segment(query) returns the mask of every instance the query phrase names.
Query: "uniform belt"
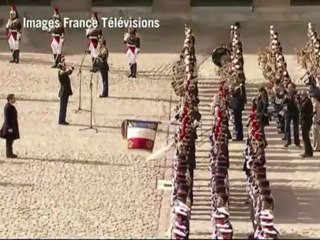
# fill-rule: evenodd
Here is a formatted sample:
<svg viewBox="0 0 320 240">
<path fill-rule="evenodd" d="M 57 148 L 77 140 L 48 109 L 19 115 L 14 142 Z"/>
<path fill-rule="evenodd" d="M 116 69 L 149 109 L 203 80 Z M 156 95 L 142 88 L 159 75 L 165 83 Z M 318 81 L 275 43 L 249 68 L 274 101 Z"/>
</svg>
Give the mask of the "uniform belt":
<svg viewBox="0 0 320 240">
<path fill-rule="evenodd" d="M 96 36 L 89 36 L 89 39 L 98 39 L 98 37 Z"/>
<path fill-rule="evenodd" d="M 17 30 L 8 30 L 11 32 L 17 32 Z"/>
<path fill-rule="evenodd" d="M 136 47 L 136 45 L 127 44 L 128 47 Z"/>
<path fill-rule="evenodd" d="M 52 36 L 56 37 L 60 37 L 60 35 L 58 34 L 52 34 Z"/>
</svg>

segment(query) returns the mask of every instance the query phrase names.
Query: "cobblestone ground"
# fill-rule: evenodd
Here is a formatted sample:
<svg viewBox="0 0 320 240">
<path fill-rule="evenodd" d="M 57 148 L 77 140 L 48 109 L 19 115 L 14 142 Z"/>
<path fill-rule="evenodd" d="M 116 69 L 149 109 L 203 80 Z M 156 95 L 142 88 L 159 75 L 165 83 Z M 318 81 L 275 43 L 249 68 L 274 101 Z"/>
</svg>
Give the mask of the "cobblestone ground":
<svg viewBox="0 0 320 240">
<path fill-rule="evenodd" d="M 126 141 L 122 140 L 119 127 L 124 119 L 132 118 L 167 121 L 168 117 L 170 92 L 170 82 L 153 77 L 156 72 L 159 76 L 167 72 L 174 56 L 166 56 L 160 61 L 148 61 L 153 55 L 141 55 L 140 59 L 147 64 L 140 65 L 141 75 L 137 80 L 129 80 L 124 76 L 125 72 L 110 74 L 110 99 L 98 99 L 101 82 L 94 79 L 94 123 L 100 127 L 98 133 L 92 130 L 78 131 L 89 124 L 90 114 L 86 111 L 74 112 L 78 106 L 78 91 L 79 83 L 75 73 L 72 79 L 74 94 L 71 98 L 67 118 L 72 125 L 66 127 L 57 125 L 58 103 L 58 87 L 57 72 L 46 65 L 32 65 L 23 62 L 18 68 L 0 60 L 1 75 L 0 80 L 1 96 L 0 107 L 5 105 L 5 96 L 9 91 L 15 93 L 18 99 L 16 106 L 18 111 L 21 135 L 21 139 L 14 143 L 14 150 L 20 158 L 13 160 L 4 158 L 5 149 L 3 141 L 0 145 L 0 223 L 0 238 L 151 238 L 157 236 L 158 222 L 162 193 L 156 189 L 157 179 L 162 179 L 167 168 L 165 160 L 157 162 L 144 162 L 149 153 L 129 151 L 126 148 Z M 89 73 L 83 72 L 83 89 L 82 108 L 88 111 L 90 102 L 88 86 Z M 166 139 L 166 127 L 163 123 L 157 136 L 155 149 L 164 146 Z M 127 68 L 125 59 L 113 68 Z M 71 60 L 80 61 L 81 56 L 72 56 Z M 126 57 L 122 55 L 113 55 L 116 60 Z M 34 58 L 47 58 L 51 60 L 49 56 L 41 55 Z"/>
</svg>

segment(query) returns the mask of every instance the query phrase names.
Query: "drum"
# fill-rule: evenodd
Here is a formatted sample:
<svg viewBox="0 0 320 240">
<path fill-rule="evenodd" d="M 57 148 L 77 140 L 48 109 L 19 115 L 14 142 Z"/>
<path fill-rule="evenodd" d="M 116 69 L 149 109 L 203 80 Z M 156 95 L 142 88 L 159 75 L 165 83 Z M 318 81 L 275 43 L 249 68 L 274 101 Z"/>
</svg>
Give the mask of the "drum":
<svg viewBox="0 0 320 240">
<path fill-rule="evenodd" d="M 227 64 L 231 62 L 231 54 L 229 50 L 223 47 L 219 47 L 219 48 L 214 49 L 212 53 L 212 60 L 214 64 L 220 68 Z"/>
</svg>

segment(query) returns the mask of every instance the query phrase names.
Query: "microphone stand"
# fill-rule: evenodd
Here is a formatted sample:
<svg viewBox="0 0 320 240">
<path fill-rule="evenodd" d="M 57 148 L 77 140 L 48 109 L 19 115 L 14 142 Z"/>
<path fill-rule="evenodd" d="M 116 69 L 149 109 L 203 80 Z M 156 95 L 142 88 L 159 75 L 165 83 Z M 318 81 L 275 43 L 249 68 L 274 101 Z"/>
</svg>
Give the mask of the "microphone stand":
<svg viewBox="0 0 320 240">
<path fill-rule="evenodd" d="M 95 127 L 93 127 L 93 77 L 94 73 L 91 73 L 90 83 L 89 87 L 90 85 L 90 123 L 88 127 L 83 129 L 78 130 L 80 131 L 84 131 L 87 130 L 92 129 L 96 131 L 96 133 L 98 133 L 98 129 Z"/>
<path fill-rule="evenodd" d="M 76 113 L 80 112 L 82 110 L 81 105 L 81 99 L 82 95 L 81 97 L 82 91 L 82 68 L 84 60 L 86 55 L 86 50 L 82 57 L 81 64 L 80 62 L 80 67 L 78 72 L 79 84 L 79 94 L 78 109 L 74 112 Z"/>
</svg>

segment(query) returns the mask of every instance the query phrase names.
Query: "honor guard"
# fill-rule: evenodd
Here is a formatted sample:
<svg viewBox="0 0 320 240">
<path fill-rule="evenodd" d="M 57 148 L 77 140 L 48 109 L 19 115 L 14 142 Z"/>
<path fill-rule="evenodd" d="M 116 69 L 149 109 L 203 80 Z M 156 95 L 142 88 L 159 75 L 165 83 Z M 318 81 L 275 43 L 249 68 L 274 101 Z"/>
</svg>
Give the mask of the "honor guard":
<svg viewBox="0 0 320 240">
<path fill-rule="evenodd" d="M 87 52 L 91 54 L 92 60 L 92 68 L 91 72 L 96 72 L 96 68 L 95 70 L 94 67 L 95 60 L 98 56 L 99 48 L 99 42 L 102 37 L 102 30 L 101 30 L 97 12 L 93 12 L 92 15 L 91 22 L 92 20 L 92 26 L 88 29 L 86 31 L 86 36 L 88 39 L 88 50 Z"/>
<path fill-rule="evenodd" d="M 11 52 L 12 52 L 13 60 L 10 61 L 10 63 L 19 63 L 19 54 L 20 54 L 19 50 L 19 46 L 21 38 L 21 34 L 22 24 L 21 24 L 17 10 L 15 6 L 11 6 L 10 17 L 6 25 L 6 29 L 7 37 Z"/>
<path fill-rule="evenodd" d="M 106 44 L 106 40 L 101 39 L 100 44 L 99 52 L 95 62 L 96 67 L 100 70 L 101 77 L 102 79 L 103 89 L 102 94 L 98 97 L 103 98 L 108 97 L 109 95 L 108 82 L 108 73 L 109 69 L 108 60 L 109 53 Z"/>
<path fill-rule="evenodd" d="M 53 18 L 55 25 L 54 27 L 49 29 L 48 32 L 51 33 L 52 37 L 51 48 L 53 53 L 54 61 L 54 65 L 51 67 L 56 69 L 61 61 L 62 48 L 64 40 L 64 33 L 65 33 L 62 21 L 59 13 L 59 9 L 57 8 L 54 9 Z"/>
<path fill-rule="evenodd" d="M 137 62 L 136 62 L 140 47 L 140 38 L 135 28 L 129 28 L 128 33 L 127 32 L 124 36 L 124 42 L 127 46 L 127 50 L 126 53 L 129 59 L 130 73 L 128 76 L 129 77 L 136 78 L 137 68 Z"/>
</svg>

